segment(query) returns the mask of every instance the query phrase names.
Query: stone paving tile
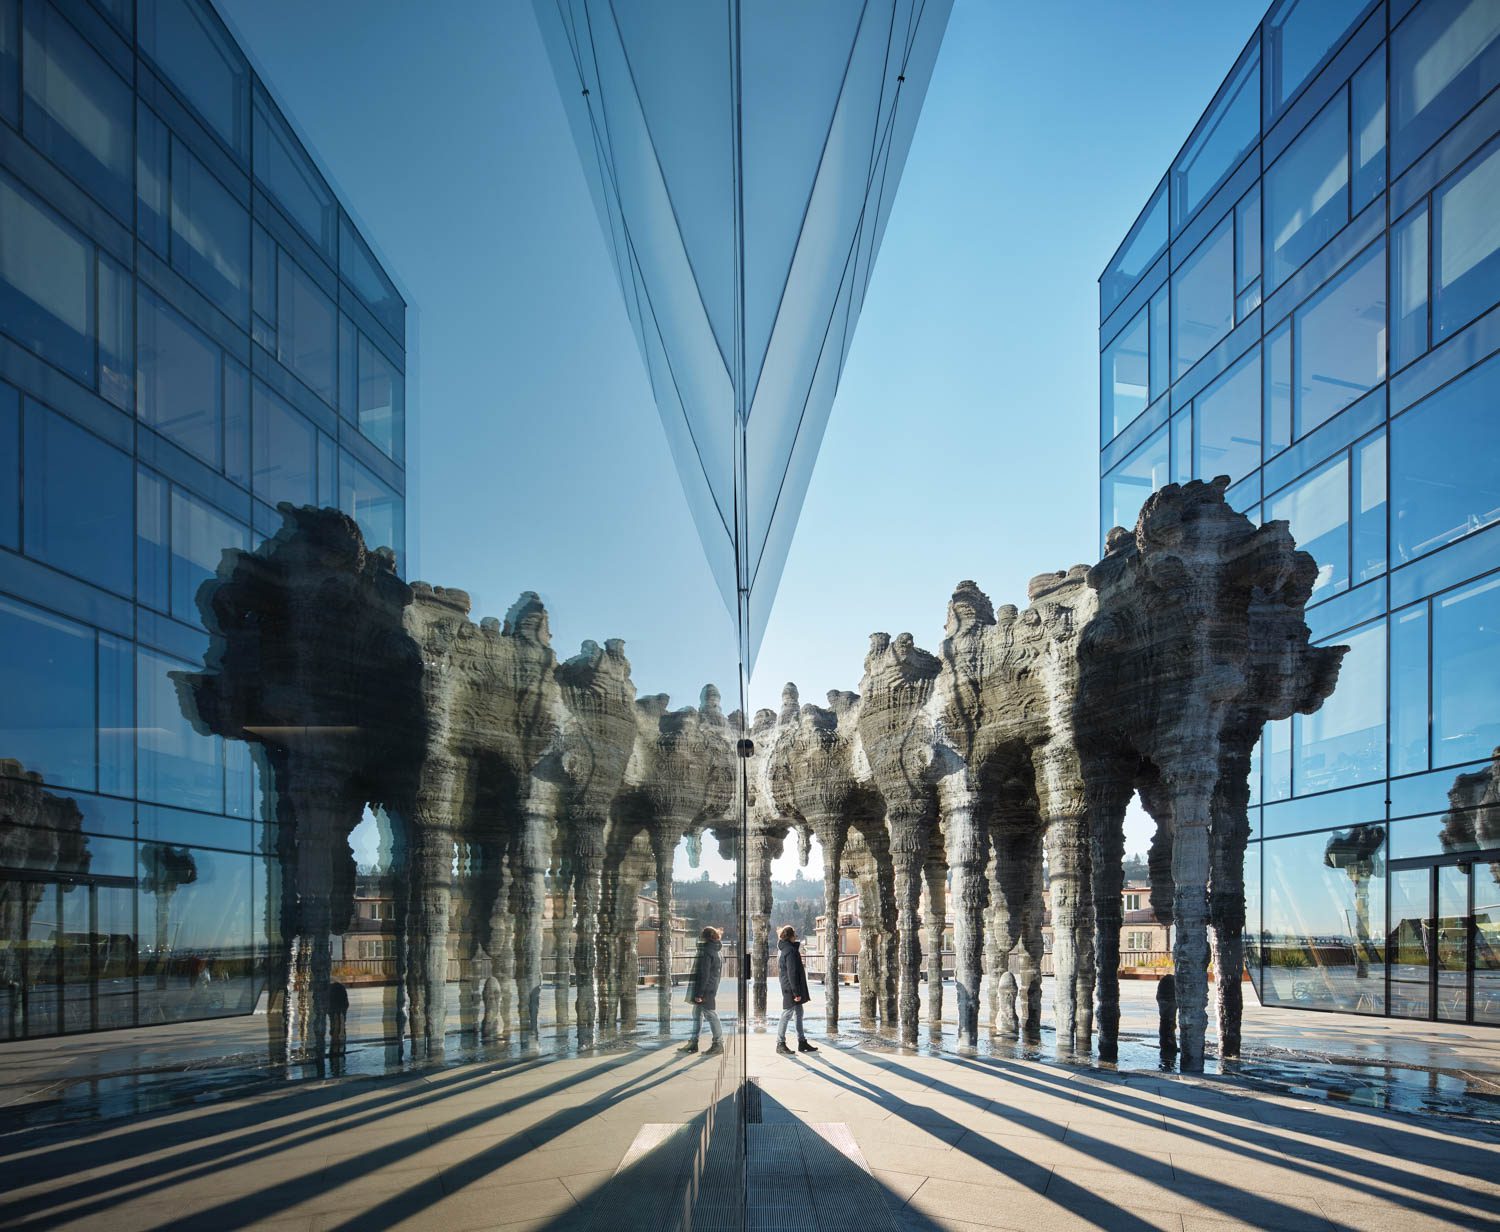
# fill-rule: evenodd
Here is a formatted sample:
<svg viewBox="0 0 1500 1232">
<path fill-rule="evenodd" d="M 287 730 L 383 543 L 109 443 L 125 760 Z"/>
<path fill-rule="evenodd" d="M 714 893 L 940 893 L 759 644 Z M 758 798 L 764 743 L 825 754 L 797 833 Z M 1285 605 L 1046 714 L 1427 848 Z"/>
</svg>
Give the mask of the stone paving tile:
<svg viewBox="0 0 1500 1232">
<path fill-rule="evenodd" d="M 1477 1218 L 1473 1215 L 1456 1212 L 1451 1215 L 1439 1216 L 1417 1213 L 1394 1204 L 1371 1204 L 1341 1200 L 1321 1202 L 1324 1212 L 1334 1227 L 1351 1232 L 1450 1232 L 1456 1228 L 1471 1232 L 1475 1229 L 1500 1227 L 1500 1221 L 1493 1218 Z"/>
<path fill-rule="evenodd" d="M 1160 1229 L 1170 1232 L 1181 1232 L 1181 1220 L 1177 1212 L 1124 1206 L 1092 1194 L 1066 1195 L 1060 1198 L 992 1186 L 930 1178 L 908 1201 L 908 1228 L 951 1227 L 961 1221 L 980 1227 L 1026 1232 L 1081 1229 L 1122 1228 L 1133 1230 Z M 932 1222 L 924 1223 L 910 1216 L 920 1216 Z"/>
<path fill-rule="evenodd" d="M 927 1178 L 922 1176 L 900 1171 L 888 1171 L 871 1166 L 871 1173 L 886 1191 L 893 1206 L 902 1205 L 910 1198 Z"/>
</svg>

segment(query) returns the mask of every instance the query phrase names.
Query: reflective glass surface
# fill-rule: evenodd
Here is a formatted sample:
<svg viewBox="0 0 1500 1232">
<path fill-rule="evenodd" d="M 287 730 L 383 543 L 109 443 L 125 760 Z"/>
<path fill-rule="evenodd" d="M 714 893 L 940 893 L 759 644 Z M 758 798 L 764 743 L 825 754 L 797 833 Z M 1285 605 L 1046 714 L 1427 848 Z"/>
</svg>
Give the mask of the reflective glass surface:
<svg viewBox="0 0 1500 1232">
<path fill-rule="evenodd" d="M 1258 38 L 1250 52 L 1246 55 L 1197 129 L 1174 166 L 1172 174 L 1172 218 L 1174 229 L 1181 226 L 1258 140 L 1260 125 L 1260 59 Z"/>
<path fill-rule="evenodd" d="M 1273 289 L 1300 266 L 1343 226 L 1349 216 L 1348 101 L 1342 92 L 1331 101 L 1264 173 L 1266 270 L 1269 287 Z"/>
<path fill-rule="evenodd" d="M 1168 481 L 1170 447 L 1168 430 L 1165 426 L 1136 450 L 1101 481 L 1101 543 L 1113 526 L 1133 528 L 1142 503 L 1154 491 Z"/>
<path fill-rule="evenodd" d="M 278 358 L 316 393 L 330 403 L 334 402 L 337 361 L 337 316 L 333 304 L 307 273 L 282 250 L 278 267 Z"/>
<path fill-rule="evenodd" d="M 1150 331 L 1147 310 L 1143 309 L 1103 352 L 1101 363 L 1101 429 L 1105 440 L 1115 436 L 1144 410 L 1149 399 Z"/>
<path fill-rule="evenodd" d="M 211 12 L 192 0 L 138 0 L 137 33 L 142 48 L 161 67 L 172 87 L 177 90 L 229 147 L 242 154 L 249 151 L 249 74 L 242 56 Z"/>
<path fill-rule="evenodd" d="M 1385 247 L 1382 241 L 1362 255 L 1294 315 L 1294 362 L 1297 372 L 1294 407 L 1294 433 L 1299 437 L 1326 421 L 1386 377 L 1386 298 Z"/>
<path fill-rule="evenodd" d="M 1287 521 L 1299 547 L 1313 555 L 1319 567 L 1312 595 L 1313 602 L 1348 588 L 1349 534 L 1349 465 L 1346 457 L 1340 456 L 1314 471 L 1267 501 L 1267 516 L 1272 519 Z"/>
<path fill-rule="evenodd" d="M 5 332 L 91 387 L 94 374 L 94 250 L 84 237 L 8 176 L 0 172 L 0 316 Z"/>
<path fill-rule="evenodd" d="M 1168 209 L 1166 185 L 1164 183 L 1153 197 L 1125 240 L 1116 256 L 1100 279 L 1101 319 L 1116 307 L 1129 293 L 1141 276 L 1165 250 L 1168 237 Z"/>
<path fill-rule="evenodd" d="M 1384 1013 L 1385 986 L 1386 876 L 1383 825 L 1371 825 L 1265 841 L 1263 845 L 1262 1000 L 1271 1005 L 1371 1013 Z M 1393 880 L 1393 912 L 1396 904 Z"/>
<path fill-rule="evenodd" d="M 1500 142 L 1494 143 L 1433 195 L 1433 333 L 1435 341 L 1454 333 L 1500 300 L 1500 212 L 1494 205 L 1500 198 Z"/>
<path fill-rule="evenodd" d="M 1435 764 L 1453 764 L 1487 755 L 1500 745 L 1500 709 L 1495 702 L 1500 695 L 1500 578 L 1493 577 L 1436 599 L 1433 604 L 1433 659 L 1432 692 L 1433 748 Z"/>
<path fill-rule="evenodd" d="M 1386 624 L 1384 620 L 1338 636 L 1337 641 L 1350 647 L 1341 669 L 1341 687 L 1316 713 L 1293 717 L 1294 785 L 1299 794 L 1366 782 L 1383 777 L 1386 771 Z"/>
<path fill-rule="evenodd" d="M 1434 140 L 1500 82 L 1500 10 L 1489 0 L 1447 0 L 1418 5 L 1392 33 L 1390 44 L 1392 158 L 1395 172 L 1403 169 L 1432 144 Z"/>
<path fill-rule="evenodd" d="M 281 208 L 324 253 L 331 256 L 336 240 L 337 210 L 332 196 L 308 158 L 300 149 L 268 101 L 257 95 L 254 106 L 253 135 L 253 154 L 256 176 L 266 185 Z"/>
<path fill-rule="evenodd" d="M 1395 420 L 1391 428 L 1391 484 L 1393 504 L 1394 550 L 1398 561 L 1412 560 L 1500 520 L 1500 474 L 1493 462 L 1500 453 L 1500 423 L 1492 411 L 1500 397 L 1500 359 L 1491 359 L 1443 388 Z"/>
<path fill-rule="evenodd" d="M 250 302 L 250 225 L 248 212 L 179 140 L 173 140 L 171 158 L 171 244 L 173 265 L 201 290 L 218 307 L 242 326 L 248 324 Z"/>
<path fill-rule="evenodd" d="M 1194 406 L 1195 476 L 1205 479 L 1227 474 L 1235 482 L 1255 469 L 1261 461 L 1261 368 L 1259 350 L 1253 350 L 1196 398 Z"/>
<path fill-rule="evenodd" d="M 222 398 L 222 352 L 213 342 L 153 293 L 142 287 L 138 305 L 139 328 L 137 390 L 137 415 L 143 421 L 215 469 L 222 465 L 223 431 Z"/>
<path fill-rule="evenodd" d="M 1231 215 L 1204 241 L 1173 275 L 1171 304 L 1174 369 L 1175 376 L 1182 376 L 1229 331 L 1235 320 L 1235 244 L 1233 219 Z"/>
<path fill-rule="evenodd" d="M 1265 24 L 1266 67 L 1265 74 L 1266 112 L 1272 116 L 1294 96 L 1343 36 L 1367 4 L 1367 0 L 1281 0 L 1267 17 Z"/>
</svg>

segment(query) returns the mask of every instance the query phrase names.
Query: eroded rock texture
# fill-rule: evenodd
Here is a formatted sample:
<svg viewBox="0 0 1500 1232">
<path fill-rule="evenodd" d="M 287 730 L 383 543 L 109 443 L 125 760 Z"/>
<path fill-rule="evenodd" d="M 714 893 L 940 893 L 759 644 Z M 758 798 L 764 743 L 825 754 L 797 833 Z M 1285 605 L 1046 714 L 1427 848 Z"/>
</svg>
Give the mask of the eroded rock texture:
<svg viewBox="0 0 1500 1232">
<path fill-rule="evenodd" d="M 910 635 L 873 634 L 859 692 L 829 692 L 826 706 L 806 705 L 788 684 L 779 711 L 724 714 L 717 689 L 706 686 L 697 705 L 673 710 L 666 695 L 637 696 L 622 642 L 590 643 L 559 664 L 539 597 L 526 591 L 503 620 L 472 621 L 465 592 L 398 580 L 389 555 L 367 552 L 352 520 L 332 511 L 284 507 L 285 529 L 254 553 L 231 551 L 200 597 L 214 640 L 205 670 L 180 677 L 184 705 L 202 728 L 262 749 L 278 830 L 271 964 L 280 1035 L 321 1054 L 331 936 L 348 918 L 353 874 L 347 838 L 366 806 L 380 806 L 394 830 L 400 1027 L 418 1049 L 441 1050 L 455 963 L 461 1028 L 536 1041 L 544 980 L 554 980 L 554 1021 L 565 1030 L 571 1005 L 580 1044 L 637 1025 L 638 915 L 655 912 L 657 1030 L 670 1027 L 674 853 L 685 840 L 693 863 L 706 837 L 744 868 L 751 1008 L 765 1015 L 773 862 L 794 836 L 804 863 L 815 837 L 824 856 L 824 971 L 838 972 L 840 879 L 851 878 L 860 894 L 859 1020 L 916 1044 L 923 974 L 931 1024 L 941 1020 L 944 914 L 953 911 L 959 1044 L 976 1045 L 982 1018 L 998 1034 L 1040 1037 L 1044 927 L 1050 917 L 1058 1042 L 1069 1049 L 1091 1047 L 1097 981 L 1100 1052 L 1116 1055 L 1124 809 L 1135 794 L 1158 825 L 1150 856 L 1152 909 L 1176 930 L 1173 977 L 1162 981 L 1163 1042 L 1191 1069 L 1203 1065 L 1210 945 L 1216 960 L 1220 1043 L 1226 1056 L 1238 1050 L 1250 753 L 1266 721 L 1314 710 L 1335 686 L 1342 648 L 1311 648 L 1303 613 L 1316 569 L 1279 522 L 1260 527 L 1229 509 L 1222 480 L 1167 487 L 1147 501 L 1134 532 L 1112 531 L 1104 561 L 1033 578 L 1026 607 L 999 606 L 968 580 L 953 591 L 939 653 L 921 650 Z M 1493 828 L 1494 775 L 1478 774 L 1455 783 L 1449 828 L 1457 845 Z M 1352 833 L 1328 857 L 1356 879 L 1369 875 L 1366 841 Z M 842 1001 L 836 976 L 827 982 L 827 1027 L 839 1029 Z M 543 971 L 543 941 L 550 931 L 556 957 Z M 654 882 L 654 908 L 638 897 Z"/>
</svg>

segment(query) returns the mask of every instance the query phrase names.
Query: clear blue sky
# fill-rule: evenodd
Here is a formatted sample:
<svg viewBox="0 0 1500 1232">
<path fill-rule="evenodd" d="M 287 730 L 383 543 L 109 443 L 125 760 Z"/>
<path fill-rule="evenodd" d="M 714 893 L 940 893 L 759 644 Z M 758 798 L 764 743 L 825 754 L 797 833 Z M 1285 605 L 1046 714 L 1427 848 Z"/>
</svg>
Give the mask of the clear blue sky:
<svg viewBox="0 0 1500 1232">
<path fill-rule="evenodd" d="M 858 683 L 869 632 L 906 630 L 934 649 L 953 584 L 971 576 L 997 601 L 1023 603 L 1031 575 L 1097 557 L 1097 277 L 1263 13 L 1259 0 L 956 2 L 752 682 L 752 706 L 776 705 L 782 682 L 796 680 L 806 701 Z M 560 655 L 574 653 L 581 638 L 625 637 L 639 691 L 693 703 L 703 681 L 733 681 L 733 636 L 686 509 L 529 2 L 446 0 L 424 6 L 381 0 L 218 0 L 418 310 L 409 524 L 416 577 L 471 591 L 478 615 L 501 615 L 523 588 L 544 595 Z"/>
</svg>

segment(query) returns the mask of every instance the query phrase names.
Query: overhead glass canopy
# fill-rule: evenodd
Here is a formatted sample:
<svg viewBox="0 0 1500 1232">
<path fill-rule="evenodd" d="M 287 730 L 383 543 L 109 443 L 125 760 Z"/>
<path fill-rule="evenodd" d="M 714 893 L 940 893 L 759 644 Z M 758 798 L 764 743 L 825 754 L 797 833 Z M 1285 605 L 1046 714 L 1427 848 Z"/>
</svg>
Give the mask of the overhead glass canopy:
<svg viewBox="0 0 1500 1232">
<path fill-rule="evenodd" d="M 605 0 L 536 0 L 537 13 L 682 483 L 716 579 L 739 628 L 749 671 L 772 604 L 951 6 L 951 0 L 876 0 L 807 4 L 786 0 L 668 0 L 613 4 Z"/>
</svg>

